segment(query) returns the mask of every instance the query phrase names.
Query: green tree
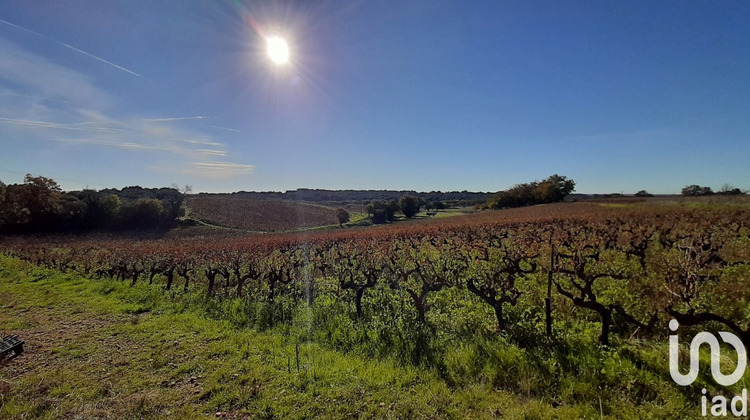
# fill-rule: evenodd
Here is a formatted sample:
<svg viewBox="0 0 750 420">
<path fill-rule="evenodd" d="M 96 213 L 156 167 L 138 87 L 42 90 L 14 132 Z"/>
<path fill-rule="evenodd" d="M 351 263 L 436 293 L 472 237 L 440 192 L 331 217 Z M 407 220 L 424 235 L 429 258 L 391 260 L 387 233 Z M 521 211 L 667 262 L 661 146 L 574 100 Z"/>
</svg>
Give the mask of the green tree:
<svg viewBox="0 0 750 420">
<path fill-rule="evenodd" d="M 407 218 L 411 218 L 419 212 L 420 208 L 418 200 L 412 196 L 406 195 L 401 197 L 398 203 L 399 208 L 401 211 Z"/>
<path fill-rule="evenodd" d="M 120 211 L 122 205 L 120 199 L 117 195 L 113 194 L 102 195 L 98 200 L 98 203 L 104 215 L 109 218 L 113 219 L 117 216 Z"/>
<path fill-rule="evenodd" d="M 380 224 L 385 223 L 388 219 L 388 214 L 387 205 L 381 201 L 377 200 L 373 200 L 367 207 L 369 213 L 372 221 L 375 224 Z"/>
<path fill-rule="evenodd" d="M 135 204 L 131 204 L 122 208 L 122 221 L 125 228 L 145 229 L 157 227 L 162 224 L 163 219 L 165 215 L 165 210 L 163 204 L 159 199 L 151 198 L 140 198 Z"/>
<path fill-rule="evenodd" d="M 646 190 L 641 190 L 634 194 L 635 197 L 653 197 L 653 194 L 648 193 Z"/>
<path fill-rule="evenodd" d="M 711 195 L 714 193 L 710 187 L 702 187 L 698 185 L 693 184 L 685 187 L 681 190 L 681 194 L 685 196 L 694 196 Z"/>
<path fill-rule="evenodd" d="M 6 223 L 6 194 L 7 188 L 5 184 L 0 180 L 0 233 Z"/>
<path fill-rule="evenodd" d="M 689 185 L 681 189 L 681 194 L 685 196 L 695 196 L 700 195 L 701 188 L 699 185 L 693 184 L 694 185 Z"/>
<path fill-rule="evenodd" d="M 156 191 L 155 197 L 161 201 L 164 209 L 165 215 L 164 217 L 170 222 L 174 221 L 179 217 L 180 211 L 185 195 L 192 189 L 187 184 L 183 193 L 175 183 L 171 188 L 162 188 Z"/>
<path fill-rule="evenodd" d="M 22 191 L 22 198 L 26 207 L 28 207 L 30 212 L 38 217 L 41 217 L 57 213 L 60 208 L 60 199 L 62 191 L 57 182 L 50 178 L 39 176 L 37 177 L 27 174 L 24 179 L 24 187 Z"/>
<path fill-rule="evenodd" d="M 51 178 L 37 177 L 27 174 L 23 184 L 14 184 L 6 187 L 4 211 L 4 218 L 8 225 L 13 225 L 13 229 L 20 231 L 36 231 L 48 229 L 54 226 L 56 220 L 62 208 L 60 200 L 62 191 L 58 184 Z"/>
<path fill-rule="evenodd" d="M 546 200 L 545 202 L 558 202 L 564 200 L 565 197 L 575 190 L 575 183 L 572 179 L 568 179 L 567 177 L 555 174 L 542 181 L 539 185 L 551 185 L 551 188 L 544 186 L 549 189 L 545 196 Z"/>
<path fill-rule="evenodd" d="M 63 194 L 61 200 L 60 222 L 62 222 L 62 226 L 66 229 L 81 229 L 88 211 L 88 205 L 73 194 Z"/>
<path fill-rule="evenodd" d="M 350 221 L 350 215 L 348 211 L 346 209 L 342 208 L 338 208 L 337 211 L 337 217 L 341 226 L 344 223 L 346 223 Z"/>
<path fill-rule="evenodd" d="M 732 186 L 729 184 L 724 184 L 718 194 L 725 195 L 741 195 L 743 194 L 741 190 Z"/>
<path fill-rule="evenodd" d="M 575 189 L 575 182 L 567 177 L 555 174 L 547 178 L 540 182 L 536 181 L 529 183 L 517 184 L 507 190 L 497 192 L 488 200 L 486 206 L 490 208 L 498 209 L 525 206 L 536 204 L 557 202 L 561 201 Z"/>
<path fill-rule="evenodd" d="M 386 219 L 391 222 L 395 220 L 395 213 L 399 210 L 399 206 L 397 202 L 394 200 L 390 200 L 386 205 Z"/>
</svg>

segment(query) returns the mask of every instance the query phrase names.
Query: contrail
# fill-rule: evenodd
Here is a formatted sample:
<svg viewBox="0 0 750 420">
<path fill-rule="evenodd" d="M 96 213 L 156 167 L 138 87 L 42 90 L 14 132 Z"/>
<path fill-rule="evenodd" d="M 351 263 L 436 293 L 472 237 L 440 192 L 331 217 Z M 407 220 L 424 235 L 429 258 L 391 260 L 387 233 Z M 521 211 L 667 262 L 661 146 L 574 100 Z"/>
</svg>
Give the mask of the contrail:
<svg viewBox="0 0 750 420">
<path fill-rule="evenodd" d="M 61 42 L 42 34 L 34 31 L 9 22 L 0 19 L 0 23 L 2 23 L 10 26 L 30 33 L 42 38 L 49 40 L 65 47 L 111 66 L 118 69 L 135 76 L 139 77 L 143 79 L 148 80 L 148 79 L 141 75 L 135 72 L 99 57 L 84 51 L 65 43 Z"/>
</svg>

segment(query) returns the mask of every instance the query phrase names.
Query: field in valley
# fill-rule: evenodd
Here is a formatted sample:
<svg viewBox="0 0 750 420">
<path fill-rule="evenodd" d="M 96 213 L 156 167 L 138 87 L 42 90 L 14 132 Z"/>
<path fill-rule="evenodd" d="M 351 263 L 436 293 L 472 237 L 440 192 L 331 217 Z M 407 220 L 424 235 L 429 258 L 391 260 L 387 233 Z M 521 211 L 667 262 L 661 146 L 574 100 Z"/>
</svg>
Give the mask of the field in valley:
<svg viewBox="0 0 750 420">
<path fill-rule="evenodd" d="M 207 197 L 195 196 L 187 199 L 185 205 L 189 210 L 188 214 L 192 217 L 210 225 L 247 231 L 268 232 L 288 230 L 338 224 L 336 209 L 320 205 L 278 200 L 259 200 L 214 196 Z"/>
</svg>

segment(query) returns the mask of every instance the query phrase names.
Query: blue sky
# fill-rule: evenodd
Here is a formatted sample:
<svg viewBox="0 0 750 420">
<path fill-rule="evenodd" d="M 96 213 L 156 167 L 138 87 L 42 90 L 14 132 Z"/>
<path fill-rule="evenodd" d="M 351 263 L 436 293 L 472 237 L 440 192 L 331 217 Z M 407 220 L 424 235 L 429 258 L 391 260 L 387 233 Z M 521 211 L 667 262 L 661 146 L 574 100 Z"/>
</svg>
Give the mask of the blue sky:
<svg viewBox="0 0 750 420">
<path fill-rule="evenodd" d="M 541 2 L 473 1 L 262 2 L 232 1 L 5 1 L 0 4 L 0 181 L 18 183 L 26 172 L 55 178 L 64 189 L 191 184 L 195 191 L 282 190 L 299 188 L 453 190 L 494 191 L 557 173 L 575 179 L 579 192 L 677 193 L 686 184 L 750 186 L 750 2 L 633 1 Z M 291 61 L 282 67 L 267 58 L 265 37 L 275 34 L 287 39 Z"/>
</svg>

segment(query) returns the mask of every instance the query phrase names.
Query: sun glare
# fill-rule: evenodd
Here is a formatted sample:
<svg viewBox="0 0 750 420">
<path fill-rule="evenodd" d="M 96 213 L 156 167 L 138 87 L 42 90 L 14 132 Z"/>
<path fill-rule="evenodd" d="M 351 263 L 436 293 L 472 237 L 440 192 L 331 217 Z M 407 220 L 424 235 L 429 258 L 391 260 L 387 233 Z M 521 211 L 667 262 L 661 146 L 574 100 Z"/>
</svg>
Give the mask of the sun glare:
<svg viewBox="0 0 750 420">
<path fill-rule="evenodd" d="M 277 36 L 273 36 L 266 39 L 267 43 L 267 52 L 270 59 L 276 64 L 282 65 L 288 62 L 289 58 L 289 49 L 287 44 L 285 40 Z"/>
</svg>

